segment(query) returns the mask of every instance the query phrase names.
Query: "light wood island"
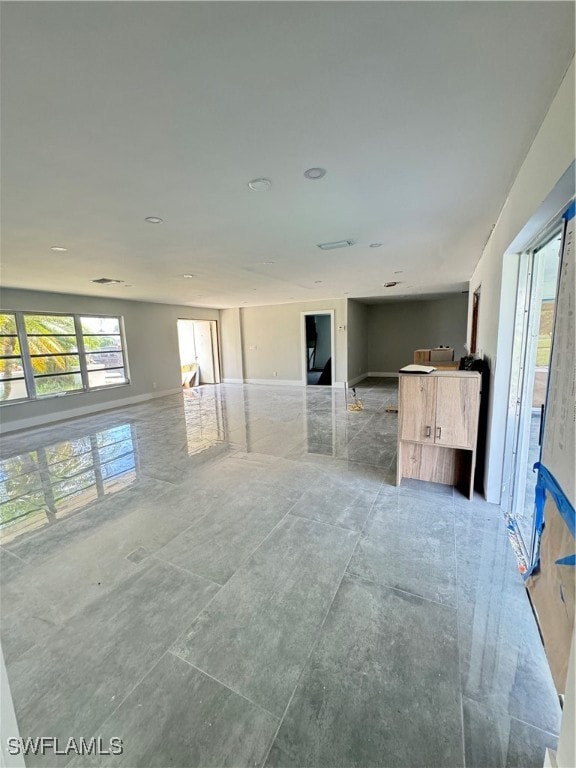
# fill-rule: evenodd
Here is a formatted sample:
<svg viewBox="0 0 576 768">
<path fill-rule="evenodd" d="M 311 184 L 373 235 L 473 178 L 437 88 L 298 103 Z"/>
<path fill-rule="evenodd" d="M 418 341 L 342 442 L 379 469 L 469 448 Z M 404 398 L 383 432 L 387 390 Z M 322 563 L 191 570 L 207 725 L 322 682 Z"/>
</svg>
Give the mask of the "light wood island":
<svg viewBox="0 0 576 768">
<path fill-rule="evenodd" d="M 471 499 L 473 493 L 481 386 L 481 376 L 478 372 L 466 371 L 436 371 L 426 374 L 399 373 L 397 486 L 404 477 L 457 486 Z"/>
</svg>

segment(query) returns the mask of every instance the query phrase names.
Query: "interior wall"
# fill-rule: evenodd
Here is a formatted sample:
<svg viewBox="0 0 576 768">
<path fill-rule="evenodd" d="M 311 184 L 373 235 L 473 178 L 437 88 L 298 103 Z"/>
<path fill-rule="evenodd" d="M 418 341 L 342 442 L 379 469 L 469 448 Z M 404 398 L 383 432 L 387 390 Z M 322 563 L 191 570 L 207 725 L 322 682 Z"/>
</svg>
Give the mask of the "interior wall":
<svg viewBox="0 0 576 768">
<path fill-rule="evenodd" d="M 242 383 L 244 377 L 243 368 L 243 358 L 240 308 L 221 309 L 220 314 L 221 321 L 220 328 L 220 333 L 222 372 L 224 382 Z"/>
<path fill-rule="evenodd" d="M 15 404 L 1 406 L 2 432 L 74 415 L 75 410 L 98 410 L 121 405 L 134 398 L 143 399 L 182 389 L 177 326 L 177 319 L 219 319 L 219 310 L 62 294 L 36 292 L 5 288 L 0 295 L 2 311 L 17 310 L 43 312 L 63 312 L 123 316 L 131 384 L 92 392 L 73 393 Z"/>
<path fill-rule="evenodd" d="M 454 347 L 455 359 L 459 359 L 465 352 L 468 304 L 468 295 L 455 294 L 445 298 L 421 301 L 394 301 L 368 305 L 368 366 L 371 373 L 396 373 L 402 367 L 413 362 L 414 349 L 435 347 L 441 345 Z"/>
<path fill-rule="evenodd" d="M 335 370 L 334 383 L 346 381 L 347 361 L 346 334 L 344 330 L 338 330 L 338 326 L 346 326 L 346 299 L 312 301 L 268 306 L 240 308 L 240 317 L 244 380 L 248 381 L 278 383 L 302 384 L 305 371 L 305 354 L 302 344 L 302 313 L 311 311 L 334 310 L 335 338 Z M 230 346 L 231 340 L 227 339 L 225 349 Z"/>
<path fill-rule="evenodd" d="M 358 301 L 350 299 L 347 304 L 347 339 L 348 361 L 348 382 L 352 384 L 369 373 L 368 358 L 368 322 L 369 310 L 368 306 Z"/>
<path fill-rule="evenodd" d="M 570 170 L 576 156 L 574 141 L 574 60 L 570 66 L 512 186 L 509 194 L 470 281 L 470 296 L 481 285 L 481 302 L 477 335 L 478 354 L 489 360 L 491 372 L 488 424 L 488 452 L 484 484 L 487 501 L 500 504 L 502 490 L 506 415 L 509 388 L 513 325 L 510 311 L 511 293 L 509 276 L 503 269 L 507 255 L 519 252 L 521 245 L 519 236 L 534 221 L 543 221 L 542 210 L 552 213 L 568 203 L 574 192 L 574 177 Z M 468 327 L 470 332 L 472 307 L 469 303 Z"/>
</svg>

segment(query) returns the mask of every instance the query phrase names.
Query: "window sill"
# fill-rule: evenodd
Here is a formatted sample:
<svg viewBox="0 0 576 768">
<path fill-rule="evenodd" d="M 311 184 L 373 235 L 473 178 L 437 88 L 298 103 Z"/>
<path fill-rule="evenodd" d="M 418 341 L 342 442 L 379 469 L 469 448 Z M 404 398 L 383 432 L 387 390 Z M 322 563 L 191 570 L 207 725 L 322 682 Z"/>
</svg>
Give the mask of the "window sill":
<svg viewBox="0 0 576 768">
<path fill-rule="evenodd" d="M 86 390 L 77 390 L 68 392 L 54 393 L 35 397 L 37 398 L 26 398 L 3 401 L 0 402 L 0 408 L 12 405 L 21 405 L 27 403 L 31 403 L 60 398 L 65 398 L 77 395 L 82 395 L 99 392 L 131 386 L 131 382 L 125 382 L 98 387 L 93 387 Z"/>
</svg>

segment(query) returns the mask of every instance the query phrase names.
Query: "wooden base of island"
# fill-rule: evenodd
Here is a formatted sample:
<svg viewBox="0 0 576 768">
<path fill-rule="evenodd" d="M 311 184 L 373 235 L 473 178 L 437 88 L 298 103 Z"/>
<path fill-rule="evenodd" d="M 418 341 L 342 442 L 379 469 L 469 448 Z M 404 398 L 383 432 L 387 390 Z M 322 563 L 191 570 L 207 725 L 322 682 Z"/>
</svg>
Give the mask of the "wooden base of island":
<svg viewBox="0 0 576 768">
<path fill-rule="evenodd" d="M 479 373 L 468 371 L 435 371 L 424 375 L 400 374 L 399 379 L 397 475 L 396 484 L 400 485 L 402 477 L 456 486 L 471 500 L 473 494 L 481 378 Z"/>
</svg>

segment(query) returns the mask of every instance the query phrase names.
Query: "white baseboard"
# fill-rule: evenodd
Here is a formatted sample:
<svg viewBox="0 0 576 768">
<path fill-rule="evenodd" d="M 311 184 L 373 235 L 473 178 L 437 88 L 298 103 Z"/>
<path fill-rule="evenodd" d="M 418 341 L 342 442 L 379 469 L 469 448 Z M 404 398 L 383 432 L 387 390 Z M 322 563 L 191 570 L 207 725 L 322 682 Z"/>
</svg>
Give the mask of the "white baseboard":
<svg viewBox="0 0 576 768">
<path fill-rule="evenodd" d="M 398 378 L 399 376 L 398 370 L 393 372 L 370 372 L 366 375 L 369 377 Z"/>
<path fill-rule="evenodd" d="M 307 387 L 307 383 L 301 380 L 283 380 L 275 378 L 270 379 L 244 379 L 245 384 L 267 385 L 278 386 L 276 385 L 287 386 Z M 340 381 L 335 381 L 331 386 L 334 388 L 344 388 L 346 382 Z"/>
<path fill-rule="evenodd" d="M 304 386 L 304 383 L 300 380 L 283 380 L 276 378 L 272 378 L 270 379 L 245 379 L 243 383 L 250 384 L 267 385 L 278 386 L 276 385 L 285 386 Z"/>
<path fill-rule="evenodd" d="M 60 421 L 92 414 L 97 412 L 119 408 L 143 402 L 160 397 L 181 393 L 183 388 L 176 388 L 167 390 L 157 391 L 103 403 L 95 404 L 74 408 L 56 413 L 48 414 L 26 418 L 7 423 L 3 422 L 0 425 L 0 433 L 4 434 L 28 428 L 39 427 Z"/>
<path fill-rule="evenodd" d="M 354 386 L 361 381 L 367 378 L 367 377 L 372 374 L 364 373 L 349 380 L 348 380 L 347 384 L 349 387 Z"/>
<path fill-rule="evenodd" d="M 243 384 L 244 380 L 240 378 L 224 378 L 223 381 L 224 384 Z"/>
</svg>

